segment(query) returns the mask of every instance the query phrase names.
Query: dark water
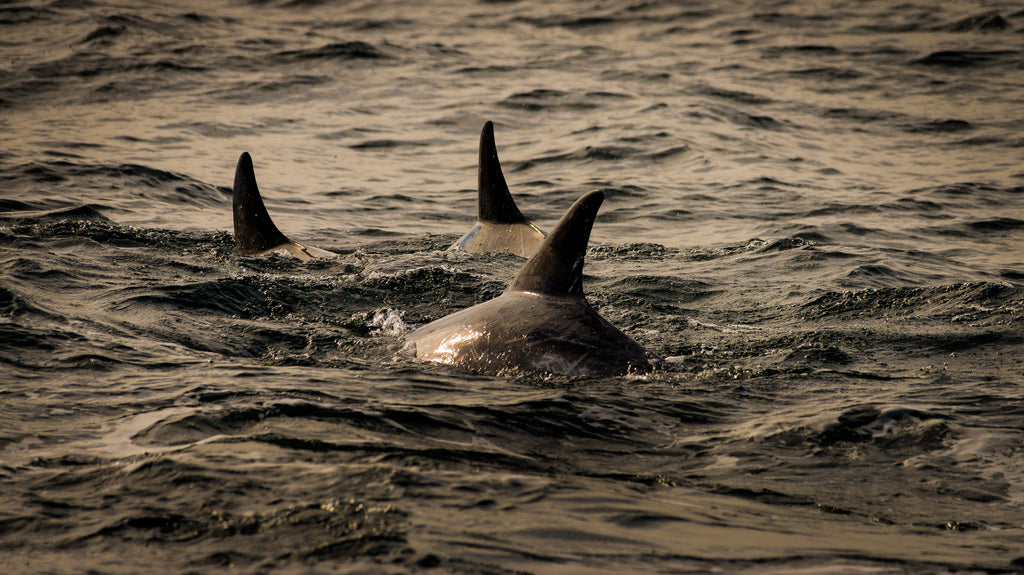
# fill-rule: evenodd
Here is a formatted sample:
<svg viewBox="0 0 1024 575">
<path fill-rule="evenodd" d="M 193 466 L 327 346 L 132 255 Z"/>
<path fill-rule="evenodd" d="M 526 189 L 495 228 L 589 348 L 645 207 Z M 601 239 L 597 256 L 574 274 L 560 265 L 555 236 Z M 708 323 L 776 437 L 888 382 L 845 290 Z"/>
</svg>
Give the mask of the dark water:
<svg viewBox="0 0 1024 575">
<path fill-rule="evenodd" d="M 0 562 L 9 573 L 507 573 L 855 573 L 1014 572 L 1024 567 L 1024 9 L 1015 2 L 435 2 L 145 2 L 0 2 Z M 524 212 L 546 230 L 582 192 L 602 188 L 608 197 L 594 227 L 584 286 L 599 313 L 677 368 L 643 377 L 567 379 L 533 374 L 483 376 L 412 361 L 399 353 L 406 330 L 501 293 L 523 260 L 445 251 L 474 222 L 476 137 L 491 118 L 506 177 Z M 232 249 L 229 185 L 240 152 L 251 152 L 268 206 L 286 234 L 342 255 L 306 264 L 282 257 L 240 257 Z"/>
</svg>

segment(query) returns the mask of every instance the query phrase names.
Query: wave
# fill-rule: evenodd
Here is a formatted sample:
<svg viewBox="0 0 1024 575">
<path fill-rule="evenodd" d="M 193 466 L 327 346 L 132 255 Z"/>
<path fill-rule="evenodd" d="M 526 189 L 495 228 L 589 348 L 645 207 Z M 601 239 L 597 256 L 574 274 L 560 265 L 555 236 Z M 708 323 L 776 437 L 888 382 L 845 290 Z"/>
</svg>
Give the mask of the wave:
<svg viewBox="0 0 1024 575">
<path fill-rule="evenodd" d="M 1008 66 L 1019 60 L 1020 52 L 1009 50 L 944 50 L 933 52 L 912 62 L 915 64 L 945 68 L 964 69 L 999 65 Z"/>
<path fill-rule="evenodd" d="M 869 313 L 877 319 L 895 312 L 907 318 L 929 319 L 956 322 L 968 320 L 994 319 L 1003 316 L 1010 317 L 1024 302 L 1024 290 L 1013 285 L 983 282 L 976 282 L 930 287 L 907 287 L 885 288 L 846 292 L 829 292 L 817 297 L 804 305 L 805 312 L 812 317 L 830 318 L 855 317 Z"/>
<path fill-rule="evenodd" d="M 362 41 L 350 41 L 346 42 L 333 42 L 314 48 L 298 50 L 291 50 L 279 52 L 273 57 L 280 63 L 297 63 L 309 61 L 328 60 L 335 61 L 394 59 L 388 53 L 379 47 Z"/>
</svg>

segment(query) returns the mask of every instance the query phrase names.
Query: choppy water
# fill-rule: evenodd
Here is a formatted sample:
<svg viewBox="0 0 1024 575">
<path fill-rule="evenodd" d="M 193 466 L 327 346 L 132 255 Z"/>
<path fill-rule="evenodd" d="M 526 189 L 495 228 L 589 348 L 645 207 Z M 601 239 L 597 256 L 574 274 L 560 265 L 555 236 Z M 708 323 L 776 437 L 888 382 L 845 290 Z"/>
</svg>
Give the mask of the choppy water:
<svg viewBox="0 0 1024 575">
<path fill-rule="evenodd" d="M 354 572 L 551 573 L 775 572 L 791 573 L 1009 572 L 1024 569 L 1024 12 L 1015 2 L 493 2 L 327 1 L 73 2 L 0 2 L 0 561 L 7 572 L 94 573 Z M 581 193 L 598 187 L 608 195 L 593 232 L 584 286 L 599 313 L 678 368 L 640 378 L 492 377 L 417 363 L 398 354 L 406 330 L 501 293 L 523 260 L 445 251 L 475 220 L 476 137 L 491 118 L 507 180 L 524 213 L 547 230 Z M 240 152 L 250 151 L 267 204 L 285 234 L 342 255 L 326 262 L 237 256 L 232 250 L 229 185 Z"/>
</svg>

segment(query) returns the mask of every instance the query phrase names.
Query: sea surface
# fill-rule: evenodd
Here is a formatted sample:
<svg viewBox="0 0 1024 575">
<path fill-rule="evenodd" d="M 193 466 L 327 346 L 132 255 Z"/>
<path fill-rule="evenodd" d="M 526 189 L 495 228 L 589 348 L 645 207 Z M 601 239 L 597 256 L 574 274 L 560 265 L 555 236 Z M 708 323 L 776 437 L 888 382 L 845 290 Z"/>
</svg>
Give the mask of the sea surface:
<svg viewBox="0 0 1024 575">
<path fill-rule="evenodd" d="M 1 0 L 0 10 L 0 572 L 65 574 L 382 573 L 595 574 L 644 573 L 1007 573 L 1024 571 L 1024 7 L 1016 1 L 746 0 L 509 1 L 317 0 Z M 589 300 L 604 317 L 669 363 L 651 375 L 569 379 L 534 373 L 479 374 L 413 360 L 400 353 L 406 332 L 501 293 L 525 260 L 514 256 L 449 251 L 475 221 L 477 142 L 485 121 L 492 120 L 506 178 L 522 212 L 548 231 L 578 196 L 598 188 L 607 196 L 593 230 L 583 284 Z M 340 255 L 306 264 L 284 256 L 246 257 L 234 253 L 230 196 L 235 162 L 249 151 L 267 206 L 284 234 Z"/>
</svg>

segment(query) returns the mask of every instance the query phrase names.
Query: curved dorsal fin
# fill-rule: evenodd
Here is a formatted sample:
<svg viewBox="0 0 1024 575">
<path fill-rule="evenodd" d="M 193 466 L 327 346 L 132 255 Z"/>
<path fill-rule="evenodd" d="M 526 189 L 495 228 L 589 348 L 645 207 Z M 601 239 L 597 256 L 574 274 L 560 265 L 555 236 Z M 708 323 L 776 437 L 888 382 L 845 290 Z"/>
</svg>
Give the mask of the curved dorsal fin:
<svg viewBox="0 0 1024 575">
<path fill-rule="evenodd" d="M 512 197 L 502 172 L 496 149 L 492 121 L 487 121 L 482 129 L 479 147 L 478 180 L 478 221 L 503 224 L 530 223 L 519 210 Z"/>
<path fill-rule="evenodd" d="M 249 255 L 263 253 L 290 241 L 280 232 L 270 217 L 263 202 L 256 182 L 252 160 L 248 152 L 243 152 L 238 161 L 234 178 L 233 205 L 234 233 L 236 248 L 240 254 Z"/>
<path fill-rule="evenodd" d="M 584 258 L 593 224 L 604 197 L 603 191 L 594 191 L 583 196 L 574 203 L 543 242 L 537 252 L 523 267 L 506 291 L 523 291 L 556 296 L 576 296 L 583 297 L 582 280 L 582 273 Z"/>
</svg>

